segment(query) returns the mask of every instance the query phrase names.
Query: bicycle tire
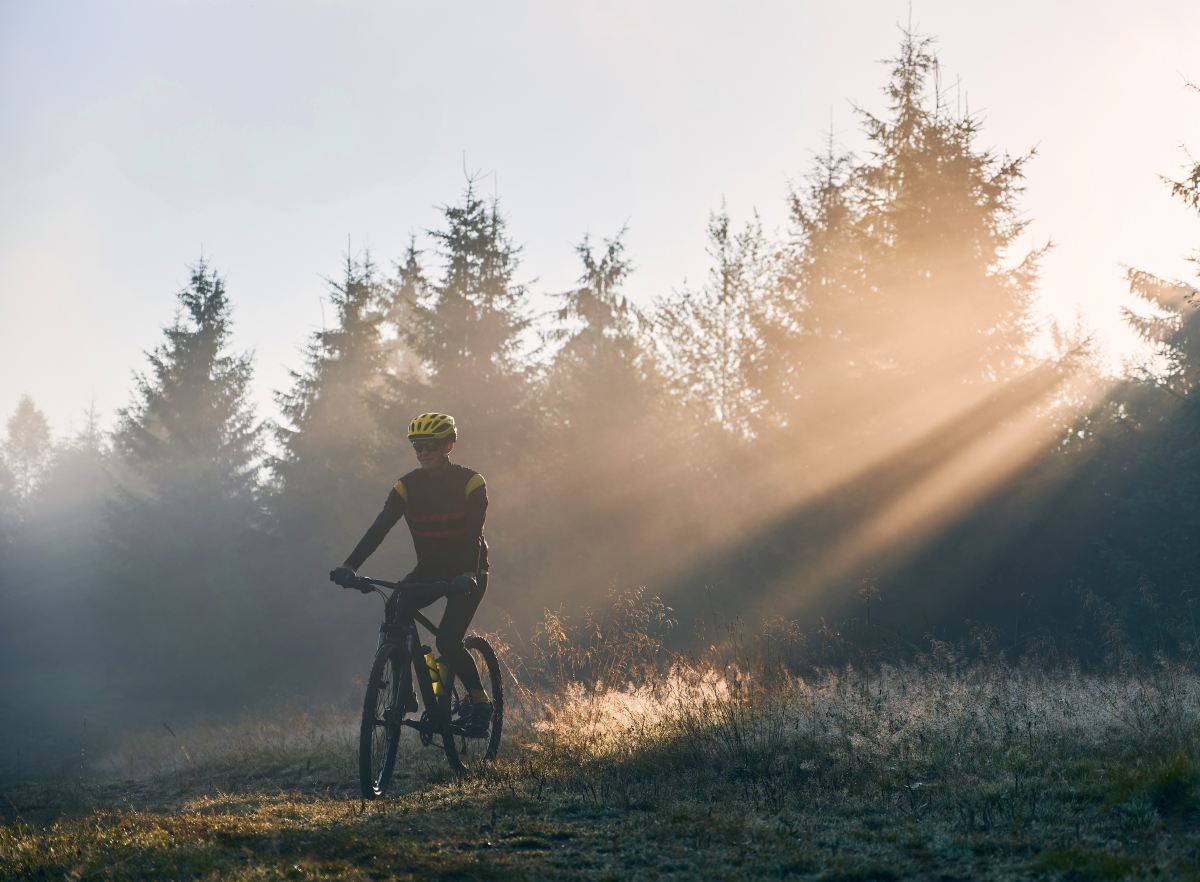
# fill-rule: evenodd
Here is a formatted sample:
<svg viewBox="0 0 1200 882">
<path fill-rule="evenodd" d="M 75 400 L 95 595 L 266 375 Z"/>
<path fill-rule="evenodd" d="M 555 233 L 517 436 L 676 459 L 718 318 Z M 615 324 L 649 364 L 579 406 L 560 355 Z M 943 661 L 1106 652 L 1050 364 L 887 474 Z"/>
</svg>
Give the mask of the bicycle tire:
<svg viewBox="0 0 1200 882">
<path fill-rule="evenodd" d="M 403 717 L 403 710 L 396 716 L 397 699 L 405 693 L 402 687 L 405 680 L 411 685 L 411 669 L 399 647 L 393 644 L 383 644 L 376 653 L 365 690 L 359 742 L 359 767 L 361 792 L 365 800 L 381 797 L 386 791 L 394 771 L 401 729 L 399 719 Z"/>
<path fill-rule="evenodd" d="M 476 661 L 477 670 L 482 661 L 481 682 L 492 701 L 493 713 L 487 734 L 479 739 L 448 733 L 442 736 L 443 747 L 452 770 L 460 774 L 476 772 L 486 763 L 493 761 L 497 755 L 501 739 L 504 706 L 503 683 L 498 659 L 494 650 L 484 637 L 472 633 L 463 640 L 464 646 Z M 469 696 L 456 676 L 452 674 L 441 698 L 444 719 L 449 719 L 463 701 L 470 701 Z"/>
</svg>

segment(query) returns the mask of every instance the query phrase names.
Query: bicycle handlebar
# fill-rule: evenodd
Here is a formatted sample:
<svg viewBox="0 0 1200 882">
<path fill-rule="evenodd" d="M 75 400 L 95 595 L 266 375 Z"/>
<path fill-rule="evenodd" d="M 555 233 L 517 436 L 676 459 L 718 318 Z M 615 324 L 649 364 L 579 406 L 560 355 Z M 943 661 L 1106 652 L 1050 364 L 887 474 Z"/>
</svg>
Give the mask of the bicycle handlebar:
<svg viewBox="0 0 1200 882">
<path fill-rule="evenodd" d="M 427 582 L 414 583 L 406 586 L 399 582 L 391 582 L 363 576 L 355 576 L 346 587 L 354 587 L 361 591 L 359 584 L 364 583 L 369 586 L 367 590 L 377 590 L 382 588 L 394 591 L 419 588 L 429 590 L 436 589 L 436 596 L 447 596 L 468 592 L 471 588 L 465 585 L 457 585 L 447 580 L 434 580 Z"/>
</svg>

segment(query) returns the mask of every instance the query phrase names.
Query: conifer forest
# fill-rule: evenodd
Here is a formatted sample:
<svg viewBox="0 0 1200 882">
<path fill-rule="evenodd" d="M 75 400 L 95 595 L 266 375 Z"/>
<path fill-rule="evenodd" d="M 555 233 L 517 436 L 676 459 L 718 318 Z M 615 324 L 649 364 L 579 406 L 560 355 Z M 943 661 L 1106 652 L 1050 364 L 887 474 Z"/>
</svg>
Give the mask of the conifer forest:
<svg viewBox="0 0 1200 882">
<path fill-rule="evenodd" d="M 852 96 L 851 135 L 805 132 L 809 144 L 775 197 L 787 220 L 776 228 L 718 201 L 700 218 L 707 270 L 666 290 L 645 290 L 628 227 L 563 232 L 576 264 L 574 283 L 549 289 L 526 254 L 512 191 L 464 165 L 459 188 L 445 193 L 434 225 L 368 248 L 346 241 L 292 259 L 325 280 L 323 326 L 293 342 L 295 357 L 269 408 L 253 393 L 262 362 L 235 340 L 247 292 L 208 250 L 177 255 L 183 287 L 166 278 L 155 295 L 165 322 L 158 337 L 127 341 L 142 353 L 116 412 L 89 411 L 66 432 L 33 395 L 22 395 L 0 432 L 0 879 L 1200 879 L 1200 276 L 1126 263 L 1124 327 L 1137 336 L 1138 354 L 1114 365 L 1084 327 L 1047 321 L 1038 306 L 1055 241 L 1030 236 L 1029 178 L 1038 144 L 996 144 L 986 113 L 973 111 L 941 66 L 944 44 L 910 25 L 899 29 L 872 93 Z M 407 731 L 390 791 L 373 801 L 359 795 L 359 717 L 383 604 L 329 581 L 377 515 L 398 478 L 418 467 L 407 439 L 410 420 L 422 412 L 453 414 L 460 434 L 450 458 L 486 476 L 490 584 L 471 626 L 496 648 L 504 684 L 504 734 L 497 757 L 462 775 Z M 1192 236 L 1200 263 L 1200 165 L 1184 144 L 1174 168 L 1145 167 Z M 417 563 L 406 525 L 398 525 L 358 573 L 398 581 Z M 2 310 L 35 292 L 1 291 Z M 37 372 L 0 354 L 4 373 Z"/>
</svg>

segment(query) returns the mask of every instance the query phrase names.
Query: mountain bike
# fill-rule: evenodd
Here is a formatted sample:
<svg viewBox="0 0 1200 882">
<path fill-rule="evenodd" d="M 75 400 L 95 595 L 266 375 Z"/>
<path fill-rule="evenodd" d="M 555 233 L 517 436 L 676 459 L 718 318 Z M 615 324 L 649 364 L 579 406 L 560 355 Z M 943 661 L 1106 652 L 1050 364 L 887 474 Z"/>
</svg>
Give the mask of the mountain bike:
<svg viewBox="0 0 1200 882">
<path fill-rule="evenodd" d="M 378 646 L 366 685 L 359 741 L 359 771 L 363 798 L 370 799 L 384 795 L 393 775 L 402 731 L 413 729 L 425 747 L 439 739 L 451 768 L 459 774 L 473 772 L 495 758 L 499 747 L 503 720 L 503 687 L 498 659 L 492 646 L 480 634 L 468 634 L 462 642 L 482 675 L 480 681 L 492 702 L 493 714 L 486 732 L 470 736 L 453 718 L 471 699 L 467 690 L 449 668 L 435 662 L 430 646 L 421 642 L 417 628 L 418 622 L 436 637 L 438 630 L 422 613 L 408 604 L 413 600 L 403 584 L 356 576 L 348 587 L 379 594 L 385 601 L 385 618 L 380 627 Z M 421 606 L 460 590 L 446 581 L 420 584 Z"/>
</svg>

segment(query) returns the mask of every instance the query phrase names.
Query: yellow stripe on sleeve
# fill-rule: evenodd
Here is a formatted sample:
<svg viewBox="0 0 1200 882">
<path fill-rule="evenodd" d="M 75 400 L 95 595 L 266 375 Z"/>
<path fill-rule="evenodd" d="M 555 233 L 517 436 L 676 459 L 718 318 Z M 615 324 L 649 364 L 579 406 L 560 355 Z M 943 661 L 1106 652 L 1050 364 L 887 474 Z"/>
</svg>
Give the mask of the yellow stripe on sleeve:
<svg viewBox="0 0 1200 882">
<path fill-rule="evenodd" d="M 465 492 L 466 496 L 470 496 L 473 491 L 481 487 L 485 486 L 485 481 L 483 475 L 476 473 L 468 481 L 466 485 Z"/>
<path fill-rule="evenodd" d="M 407 489 L 401 478 L 395 484 L 393 489 L 407 502 Z"/>
</svg>

